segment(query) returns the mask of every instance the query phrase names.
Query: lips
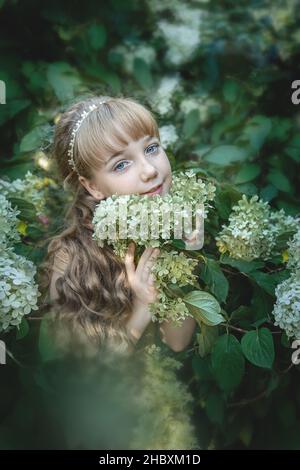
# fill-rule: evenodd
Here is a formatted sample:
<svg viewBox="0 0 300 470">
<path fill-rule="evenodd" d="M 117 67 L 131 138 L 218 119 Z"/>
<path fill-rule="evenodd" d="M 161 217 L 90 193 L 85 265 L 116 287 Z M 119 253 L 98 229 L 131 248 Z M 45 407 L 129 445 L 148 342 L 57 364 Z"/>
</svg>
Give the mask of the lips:
<svg viewBox="0 0 300 470">
<path fill-rule="evenodd" d="M 142 193 L 141 194 L 143 195 L 150 194 L 148 195 L 152 194 L 156 194 L 160 192 L 162 188 L 162 182 L 161 184 L 154 187 L 150 190 L 148 192 Z"/>
</svg>

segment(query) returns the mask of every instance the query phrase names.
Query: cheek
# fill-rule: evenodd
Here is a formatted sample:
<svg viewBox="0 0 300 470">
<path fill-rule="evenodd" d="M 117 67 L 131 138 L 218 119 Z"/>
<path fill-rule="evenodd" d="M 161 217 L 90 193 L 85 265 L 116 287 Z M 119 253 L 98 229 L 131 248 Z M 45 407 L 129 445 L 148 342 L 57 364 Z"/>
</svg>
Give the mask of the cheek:
<svg viewBox="0 0 300 470">
<path fill-rule="evenodd" d="M 171 175 L 171 165 L 169 160 L 166 154 L 165 154 L 162 161 L 162 166 L 166 175 Z"/>
</svg>

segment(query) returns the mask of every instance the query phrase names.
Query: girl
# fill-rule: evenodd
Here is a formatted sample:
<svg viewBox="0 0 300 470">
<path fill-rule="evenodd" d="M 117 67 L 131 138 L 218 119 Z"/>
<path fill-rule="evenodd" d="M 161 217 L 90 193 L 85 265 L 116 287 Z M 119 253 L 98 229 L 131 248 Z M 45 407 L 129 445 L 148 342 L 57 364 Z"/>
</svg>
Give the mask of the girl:
<svg viewBox="0 0 300 470">
<path fill-rule="evenodd" d="M 50 299 L 54 309 L 54 319 L 64 320 L 67 329 L 58 328 L 58 333 L 66 343 L 66 332 L 81 339 L 88 338 L 88 343 L 96 348 L 107 343 L 120 351 L 134 351 L 134 346 L 152 323 L 148 305 L 158 298 L 152 276 L 148 274 L 160 250 L 146 247 L 136 267 L 134 263 L 135 243 L 130 244 L 124 263 L 108 245 L 101 249 L 92 238 L 93 228 L 91 222 L 95 206 L 102 200 L 113 194 L 167 194 L 172 184 L 171 166 L 167 156 L 160 144 L 159 131 L 152 113 L 132 98 L 102 97 L 93 97 L 73 104 L 60 118 L 55 130 L 53 152 L 64 187 L 68 184 L 74 195 L 74 199 L 66 215 L 66 227 L 64 231 L 50 240 L 46 261 L 49 271 Z M 190 342 L 196 323 L 191 316 L 179 327 L 167 321 L 162 322 L 159 329 L 162 341 L 175 351 L 183 350 Z M 193 232 L 190 238 L 185 238 L 188 249 L 192 249 L 198 233 Z"/>
</svg>

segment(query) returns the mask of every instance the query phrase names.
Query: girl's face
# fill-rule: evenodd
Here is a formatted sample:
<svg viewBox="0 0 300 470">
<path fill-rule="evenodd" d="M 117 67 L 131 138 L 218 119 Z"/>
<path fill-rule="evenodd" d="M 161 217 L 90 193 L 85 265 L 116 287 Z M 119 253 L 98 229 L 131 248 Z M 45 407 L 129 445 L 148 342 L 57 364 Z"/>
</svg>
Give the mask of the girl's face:
<svg viewBox="0 0 300 470">
<path fill-rule="evenodd" d="M 149 193 L 149 196 L 153 195 L 148 192 L 159 186 L 157 194 L 164 195 L 168 193 L 172 183 L 172 175 L 170 163 L 166 154 L 161 146 L 157 137 L 149 136 L 145 136 L 137 141 L 131 141 L 125 149 L 120 153 L 106 158 L 102 166 L 95 174 L 93 183 L 80 175 L 79 180 L 82 185 L 98 200 L 104 199 L 114 194 L 123 195 Z"/>
</svg>

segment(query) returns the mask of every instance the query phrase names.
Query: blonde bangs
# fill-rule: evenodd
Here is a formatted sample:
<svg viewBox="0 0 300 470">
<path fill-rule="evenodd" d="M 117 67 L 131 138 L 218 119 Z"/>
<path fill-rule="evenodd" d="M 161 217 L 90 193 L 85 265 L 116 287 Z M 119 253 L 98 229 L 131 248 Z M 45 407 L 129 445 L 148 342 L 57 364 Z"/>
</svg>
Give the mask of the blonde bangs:
<svg viewBox="0 0 300 470">
<path fill-rule="evenodd" d="M 131 141 L 135 141 L 149 135 L 160 139 L 158 127 L 155 120 L 150 111 L 132 99 L 128 98 L 121 99 L 119 97 L 118 100 L 110 99 L 108 103 L 100 105 L 95 111 L 90 113 L 84 121 L 77 135 L 76 143 L 74 147 L 75 159 L 79 168 L 83 165 L 97 169 L 102 166 L 103 162 L 113 154 L 124 150 Z M 96 98 L 93 102 L 97 104 Z"/>
</svg>

